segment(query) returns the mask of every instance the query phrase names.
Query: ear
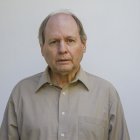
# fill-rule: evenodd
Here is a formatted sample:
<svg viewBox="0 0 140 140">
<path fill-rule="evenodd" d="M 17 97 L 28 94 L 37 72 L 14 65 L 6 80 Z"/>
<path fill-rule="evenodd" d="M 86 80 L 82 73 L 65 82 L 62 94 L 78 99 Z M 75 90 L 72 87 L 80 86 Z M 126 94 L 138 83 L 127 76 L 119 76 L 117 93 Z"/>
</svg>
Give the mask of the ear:
<svg viewBox="0 0 140 140">
<path fill-rule="evenodd" d="M 83 48 L 83 53 L 87 52 L 86 51 L 86 47 Z"/>
<path fill-rule="evenodd" d="M 83 44 L 83 53 L 87 52 L 86 51 L 86 44 Z"/>
</svg>

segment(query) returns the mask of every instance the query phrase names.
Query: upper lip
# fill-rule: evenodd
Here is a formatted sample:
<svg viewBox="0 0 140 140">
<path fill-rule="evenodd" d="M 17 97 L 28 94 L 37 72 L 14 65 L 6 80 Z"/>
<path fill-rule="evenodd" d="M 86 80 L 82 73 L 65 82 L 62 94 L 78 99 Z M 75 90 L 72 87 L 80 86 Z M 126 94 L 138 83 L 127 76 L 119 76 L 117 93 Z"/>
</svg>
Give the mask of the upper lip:
<svg viewBox="0 0 140 140">
<path fill-rule="evenodd" d="M 57 61 L 71 61 L 71 58 L 67 57 L 60 57 L 55 60 Z"/>
</svg>

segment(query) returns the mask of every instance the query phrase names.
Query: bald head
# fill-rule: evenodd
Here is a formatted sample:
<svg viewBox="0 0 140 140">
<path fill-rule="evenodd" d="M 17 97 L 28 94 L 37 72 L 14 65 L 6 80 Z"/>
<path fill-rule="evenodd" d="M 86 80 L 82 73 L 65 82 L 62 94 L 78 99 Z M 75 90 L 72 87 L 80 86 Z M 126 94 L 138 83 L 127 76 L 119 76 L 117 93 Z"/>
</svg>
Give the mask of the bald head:
<svg viewBox="0 0 140 140">
<path fill-rule="evenodd" d="M 50 17 L 46 25 L 44 32 L 45 39 L 50 39 L 48 38 L 52 36 L 54 37 L 58 37 L 62 35 L 63 33 L 63 36 L 70 36 L 68 37 L 75 35 L 80 38 L 79 29 L 76 22 L 71 15 L 70 15 L 63 13 L 58 13 L 60 14 L 56 14 Z"/>
<path fill-rule="evenodd" d="M 58 25 L 65 26 L 67 23 L 69 27 L 70 24 L 71 25 L 75 25 L 75 28 L 76 26 L 79 32 L 79 29 L 76 22 L 72 16 L 68 14 L 64 13 L 58 13 L 54 15 L 53 15 L 49 18 L 47 24 L 46 22 L 46 26 L 45 29 L 49 29 L 50 28 L 46 28 L 51 25 L 53 25 L 57 26 L 55 25 L 60 26 Z"/>
<path fill-rule="evenodd" d="M 64 24 L 68 24 L 69 25 L 70 23 L 66 21 L 69 21 L 67 20 L 72 21 L 70 22 L 76 25 L 74 26 L 78 28 L 78 32 L 80 36 L 80 38 L 83 44 L 85 44 L 87 39 L 87 37 L 84 30 L 81 22 L 73 13 L 67 12 L 58 12 L 56 13 L 52 13 L 47 16 L 43 21 L 41 24 L 40 28 L 39 29 L 39 42 L 41 47 L 42 47 L 45 41 L 45 34 L 46 30 L 48 30 L 50 25 L 53 24 L 57 25 L 56 24 L 63 26 Z"/>
</svg>

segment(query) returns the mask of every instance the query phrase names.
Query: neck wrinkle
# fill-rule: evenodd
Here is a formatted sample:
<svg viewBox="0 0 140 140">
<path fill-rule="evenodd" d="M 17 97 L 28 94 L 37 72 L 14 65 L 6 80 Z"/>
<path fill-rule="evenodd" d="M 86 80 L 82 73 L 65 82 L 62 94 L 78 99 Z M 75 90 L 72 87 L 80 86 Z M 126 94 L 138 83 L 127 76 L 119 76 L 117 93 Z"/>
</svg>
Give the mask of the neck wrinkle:
<svg viewBox="0 0 140 140">
<path fill-rule="evenodd" d="M 72 73 L 72 74 L 63 75 L 55 73 L 53 73 L 51 69 L 49 70 L 50 78 L 51 83 L 55 86 L 57 86 L 61 88 L 65 87 L 66 86 L 74 80 L 80 68 L 79 67 L 77 71 Z"/>
</svg>

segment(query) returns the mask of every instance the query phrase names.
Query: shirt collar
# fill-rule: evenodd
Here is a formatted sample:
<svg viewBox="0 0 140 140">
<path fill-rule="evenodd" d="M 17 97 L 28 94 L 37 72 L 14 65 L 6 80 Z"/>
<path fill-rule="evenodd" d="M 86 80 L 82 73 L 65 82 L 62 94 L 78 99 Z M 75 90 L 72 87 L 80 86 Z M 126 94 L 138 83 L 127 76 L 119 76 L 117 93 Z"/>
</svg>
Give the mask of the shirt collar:
<svg viewBox="0 0 140 140">
<path fill-rule="evenodd" d="M 41 87 L 48 83 L 49 84 L 51 84 L 51 82 L 49 74 L 49 68 L 47 67 L 44 72 L 43 71 L 39 79 L 38 84 L 35 91 L 37 92 Z"/>
<path fill-rule="evenodd" d="M 90 86 L 89 86 L 87 73 L 84 71 L 82 67 L 80 67 L 80 69 L 76 76 L 75 80 L 73 81 L 77 82 L 75 81 L 79 81 L 88 89 L 86 90 L 90 90 Z"/>
<path fill-rule="evenodd" d="M 87 88 L 88 91 L 90 89 L 88 81 L 88 78 L 86 73 L 82 68 L 81 66 L 80 69 L 76 76 L 76 77 L 72 82 L 72 83 L 77 82 L 81 81 L 80 82 Z M 51 82 L 49 74 L 49 68 L 48 66 L 44 72 L 42 72 L 42 73 L 39 80 L 38 84 L 35 91 L 37 92 L 41 87 L 48 83 L 49 84 L 51 84 Z"/>
</svg>

